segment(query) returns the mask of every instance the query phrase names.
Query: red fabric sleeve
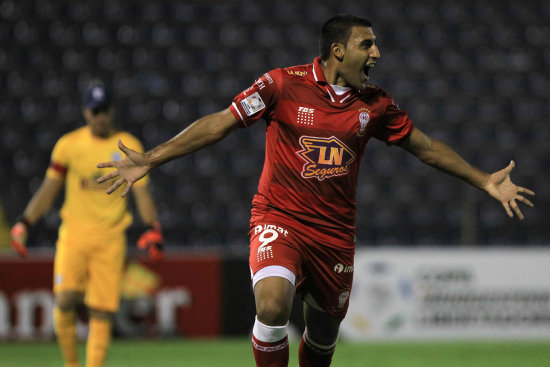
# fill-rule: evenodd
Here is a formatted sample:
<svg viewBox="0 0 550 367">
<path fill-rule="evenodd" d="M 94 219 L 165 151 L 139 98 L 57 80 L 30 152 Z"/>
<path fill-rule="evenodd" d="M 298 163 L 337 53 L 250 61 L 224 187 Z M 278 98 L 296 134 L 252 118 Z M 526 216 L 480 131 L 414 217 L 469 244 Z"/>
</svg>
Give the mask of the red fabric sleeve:
<svg viewBox="0 0 550 367">
<path fill-rule="evenodd" d="M 235 97 L 229 108 L 236 118 L 241 123 L 241 127 L 247 127 L 251 125 L 261 118 L 266 118 L 272 111 L 278 100 L 281 93 L 282 76 L 280 69 L 276 69 L 264 74 L 253 83 L 252 86 L 242 92 Z"/>
<path fill-rule="evenodd" d="M 391 97 L 387 96 L 388 100 L 381 123 L 377 127 L 374 137 L 382 141 L 386 142 L 386 144 L 391 145 L 398 143 L 408 136 L 414 129 L 414 125 L 406 112 L 406 111 L 400 109 Z"/>
</svg>

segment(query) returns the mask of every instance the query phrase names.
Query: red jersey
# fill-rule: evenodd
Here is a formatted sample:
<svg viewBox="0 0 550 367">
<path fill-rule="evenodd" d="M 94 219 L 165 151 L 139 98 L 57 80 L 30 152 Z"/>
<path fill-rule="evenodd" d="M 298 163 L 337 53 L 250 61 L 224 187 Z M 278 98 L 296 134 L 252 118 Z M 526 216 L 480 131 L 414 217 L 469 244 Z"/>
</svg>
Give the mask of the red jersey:
<svg viewBox="0 0 550 367">
<path fill-rule="evenodd" d="M 257 192 L 253 200 L 253 216 L 266 211 L 278 211 L 300 221 L 322 228 L 338 230 L 353 235 L 355 231 L 356 193 L 359 168 L 367 141 L 372 137 L 393 145 L 409 135 L 414 127 L 406 112 L 401 110 L 387 93 L 372 84 L 362 91 L 351 89 L 339 96 L 326 80 L 320 65 L 320 58 L 316 58 L 312 64 L 272 70 L 256 80 L 252 86 L 236 96 L 229 108 L 245 128 L 262 118 L 266 121 L 265 161 Z M 349 247 L 349 237 L 347 238 L 341 245 Z"/>
</svg>

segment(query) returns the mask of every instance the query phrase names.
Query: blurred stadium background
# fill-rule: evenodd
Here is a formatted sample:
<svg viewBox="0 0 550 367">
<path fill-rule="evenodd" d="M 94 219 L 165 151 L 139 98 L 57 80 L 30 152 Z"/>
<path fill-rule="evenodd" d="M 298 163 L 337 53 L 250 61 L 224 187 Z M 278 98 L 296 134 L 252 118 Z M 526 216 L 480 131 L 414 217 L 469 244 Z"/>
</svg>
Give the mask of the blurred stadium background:
<svg viewBox="0 0 550 367">
<path fill-rule="evenodd" d="M 537 191 L 536 210 L 528 211 L 525 223 L 508 220 L 499 205 L 460 182 L 431 171 L 395 149 L 385 149 L 374 141 L 366 153 L 358 195 L 358 243 L 370 246 L 389 245 L 548 244 L 548 228 L 550 167 L 548 145 L 550 40 L 549 33 L 550 5 L 545 1 L 504 1 L 497 7 L 489 1 L 370 1 L 366 2 L 338 1 L 223 2 L 185 1 L 51 1 L 5 0 L 0 3 L 0 62 L 2 97 L 0 108 L 2 151 L 0 196 L 8 223 L 12 223 L 41 181 L 55 140 L 63 133 L 84 123 L 80 114 L 80 92 L 91 78 L 102 78 L 112 85 L 116 95 L 117 123 L 141 138 L 148 149 L 176 134 L 195 118 L 227 107 L 234 95 L 250 85 L 256 77 L 273 68 L 311 62 L 317 54 L 317 33 L 325 19 L 335 13 L 346 12 L 364 15 L 373 21 L 382 57 L 372 76 L 373 82 L 388 90 L 423 130 L 449 143 L 470 161 L 488 171 L 504 168 L 511 158 L 516 160 L 515 182 Z M 169 164 L 153 173 L 153 187 L 169 242 L 173 246 L 204 247 L 216 245 L 239 248 L 247 245 L 245 234 L 251 200 L 263 161 L 263 130 L 260 126 L 231 135 L 226 141 L 187 158 Z M 55 212 L 45 219 L 30 246 L 51 246 L 59 223 Z"/>
<path fill-rule="evenodd" d="M 248 87 L 256 77 L 273 68 L 308 63 L 317 55 L 317 33 L 324 21 L 333 14 L 345 12 L 364 16 L 372 21 L 382 56 L 370 79 L 388 91 L 422 130 L 449 143 L 468 160 L 488 172 L 504 168 L 512 158 L 518 164 L 512 180 L 537 192 L 534 210 L 525 210 L 525 221 L 509 220 L 500 205 L 468 185 L 427 168 L 404 153 L 374 141 L 366 149 L 358 193 L 358 247 L 364 249 L 444 247 L 449 248 L 546 248 L 550 241 L 548 225 L 550 209 L 550 166 L 548 117 L 550 113 L 550 2 L 542 0 L 494 1 L 287 1 L 121 1 L 0 0 L 0 218 L 0 247 L 6 247 L 4 257 L 10 259 L 7 231 L 43 178 L 55 139 L 84 123 L 80 113 L 80 93 L 91 79 L 103 79 L 114 89 L 117 125 L 137 135 L 148 149 L 175 135 L 198 117 L 227 107 L 235 94 Z M 217 145 L 163 166 L 152 174 L 152 187 L 165 233 L 169 252 L 213 253 L 226 259 L 246 259 L 249 210 L 263 161 L 263 128 L 258 126 L 235 133 Z M 60 219 L 54 210 L 30 233 L 29 248 L 51 255 Z M 131 227 L 130 238 L 135 239 L 141 230 L 138 222 Z"/>
</svg>

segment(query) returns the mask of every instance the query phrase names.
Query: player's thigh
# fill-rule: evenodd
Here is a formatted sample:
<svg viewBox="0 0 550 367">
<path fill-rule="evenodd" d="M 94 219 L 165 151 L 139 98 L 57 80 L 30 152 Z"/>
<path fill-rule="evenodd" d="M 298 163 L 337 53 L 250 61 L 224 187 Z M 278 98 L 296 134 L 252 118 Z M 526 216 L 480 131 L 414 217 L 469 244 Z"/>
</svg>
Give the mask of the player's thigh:
<svg viewBox="0 0 550 367">
<path fill-rule="evenodd" d="M 124 237 L 112 239 L 102 244 L 91 254 L 88 266 L 89 270 L 88 283 L 86 298 L 86 304 L 91 309 L 109 312 L 114 312 L 118 309 L 122 275 L 126 252 L 126 241 Z"/>
<path fill-rule="evenodd" d="M 349 298 L 353 282 L 354 262 L 354 252 L 352 248 L 348 250 L 331 248 L 327 246 L 318 246 L 314 245 L 306 247 L 303 252 L 304 260 L 304 265 L 302 282 L 298 285 L 297 290 L 305 299 L 312 298 L 319 307 L 336 319 L 343 319 L 346 315 L 349 303 Z"/>
<path fill-rule="evenodd" d="M 301 255 L 296 244 L 297 240 L 293 234 L 293 228 L 275 218 L 267 216 L 255 222 L 250 231 L 250 255 L 249 260 L 255 297 L 257 316 L 260 322 L 270 325 L 280 325 L 287 322 L 291 311 L 296 279 L 300 273 Z"/>
<path fill-rule="evenodd" d="M 56 252 L 54 262 L 54 268 L 53 283 L 54 293 L 71 292 L 76 292 L 83 293 L 86 287 L 87 271 L 87 258 L 86 254 L 83 250 L 81 244 L 67 240 L 58 240 L 56 244 Z"/>
<path fill-rule="evenodd" d="M 249 265 L 253 276 L 262 269 L 271 266 L 281 266 L 291 271 L 295 277 L 299 275 L 301 259 L 300 253 L 296 244 L 297 240 L 293 234 L 294 230 L 288 225 L 268 216 L 260 221 L 255 222 L 250 231 L 250 244 Z M 256 277 L 255 281 L 259 280 Z"/>
<path fill-rule="evenodd" d="M 287 279 L 277 276 L 272 276 L 264 278 L 256 283 L 254 288 L 254 292 L 256 307 L 256 313 L 259 321 L 268 325 L 282 325 L 286 324 L 290 316 L 294 294 L 294 286 Z"/>
<path fill-rule="evenodd" d="M 300 276 L 301 270 L 302 257 L 300 251 L 299 240 L 294 234 L 294 229 L 290 226 L 281 222 L 274 218 L 267 217 L 259 221 L 255 222 L 250 231 L 249 264 L 251 272 L 253 289 L 260 280 L 269 277 L 278 277 L 285 278 L 294 287 L 296 283 L 296 279 Z"/>
</svg>

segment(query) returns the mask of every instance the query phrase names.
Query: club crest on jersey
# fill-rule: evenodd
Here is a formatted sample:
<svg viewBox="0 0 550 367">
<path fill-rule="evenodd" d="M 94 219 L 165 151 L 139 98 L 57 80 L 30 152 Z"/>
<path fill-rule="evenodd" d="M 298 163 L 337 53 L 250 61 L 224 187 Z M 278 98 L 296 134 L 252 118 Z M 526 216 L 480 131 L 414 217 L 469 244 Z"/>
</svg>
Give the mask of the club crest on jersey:
<svg viewBox="0 0 550 367">
<path fill-rule="evenodd" d="M 300 157 L 306 161 L 301 174 L 302 178 L 316 178 L 321 181 L 334 176 L 339 176 L 347 174 L 350 170 L 351 163 L 355 160 L 356 154 L 342 142 L 334 136 L 329 138 L 302 136 L 299 141 L 303 150 L 296 152 Z"/>
<path fill-rule="evenodd" d="M 346 288 L 341 290 L 338 300 L 338 304 L 336 307 L 337 310 L 340 310 L 344 308 L 349 298 L 350 294 L 350 289 L 348 288 Z"/>
<path fill-rule="evenodd" d="M 358 119 L 360 124 L 359 129 L 357 133 L 358 136 L 361 137 L 365 135 L 367 125 L 370 120 L 370 111 L 366 108 L 360 108 L 359 110 Z"/>
<path fill-rule="evenodd" d="M 241 104 L 247 116 L 251 116 L 261 110 L 265 108 L 265 104 L 257 91 L 241 101 Z"/>
</svg>

